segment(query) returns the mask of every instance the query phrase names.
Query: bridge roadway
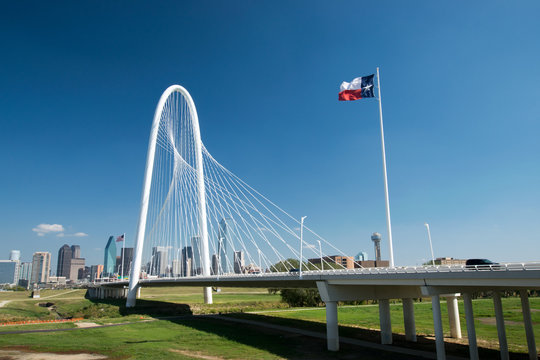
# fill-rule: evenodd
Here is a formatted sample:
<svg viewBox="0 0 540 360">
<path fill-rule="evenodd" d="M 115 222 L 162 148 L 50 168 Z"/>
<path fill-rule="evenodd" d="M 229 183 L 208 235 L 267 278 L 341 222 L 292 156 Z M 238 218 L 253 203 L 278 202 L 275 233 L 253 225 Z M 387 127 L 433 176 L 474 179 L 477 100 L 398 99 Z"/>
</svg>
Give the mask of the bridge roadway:
<svg viewBox="0 0 540 360">
<path fill-rule="evenodd" d="M 390 318 L 390 299 L 402 299 L 406 339 L 410 341 L 416 341 L 413 298 L 431 297 L 436 341 L 437 359 L 445 359 L 444 341 L 441 315 L 440 298 L 446 298 L 447 302 L 451 336 L 457 338 L 461 338 L 461 332 L 457 296 L 463 296 L 471 359 L 478 359 L 472 302 L 472 293 L 481 291 L 492 292 L 499 340 L 501 359 L 509 359 L 501 298 L 501 291 L 510 290 L 519 291 L 521 297 L 523 317 L 530 359 L 538 359 L 528 297 L 528 290 L 540 290 L 540 263 L 518 263 L 516 264 L 502 264 L 489 267 L 442 266 L 379 268 L 340 270 L 310 271 L 287 273 L 239 274 L 206 277 L 200 276 L 187 277 L 139 279 L 139 287 L 164 286 L 235 287 L 300 288 L 317 288 L 326 305 L 327 337 L 328 350 L 339 351 L 337 308 L 338 301 L 377 300 L 379 304 L 379 309 L 382 344 L 392 344 L 392 332 Z M 88 289 L 90 297 L 122 296 L 126 295 L 127 280 L 100 284 Z"/>
</svg>

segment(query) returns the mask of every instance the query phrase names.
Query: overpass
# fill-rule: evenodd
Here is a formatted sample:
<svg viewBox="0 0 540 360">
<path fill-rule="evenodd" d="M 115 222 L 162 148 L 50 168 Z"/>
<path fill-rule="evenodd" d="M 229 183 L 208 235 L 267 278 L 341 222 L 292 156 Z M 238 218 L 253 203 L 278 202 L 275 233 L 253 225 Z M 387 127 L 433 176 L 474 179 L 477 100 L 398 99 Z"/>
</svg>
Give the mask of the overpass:
<svg viewBox="0 0 540 360">
<path fill-rule="evenodd" d="M 330 351 L 339 351 L 339 343 L 337 305 L 339 301 L 378 300 L 382 344 L 392 344 L 392 327 L 390 319 L 390 299 L 401 299 L 403 306 L 403 313 L 406 339 L 415 343 L 416 339 L 413 299 L 430 297 L 432 302 L 437 359 L 445 359 L 444 340 L 442 324 L 440 300 L 445 297 L 447 303 L 451 335 L 455 338 L 461 338 L 461 331 L 457 301 L 458 296 L 463 296 L 470 353 L 470 359 L 478 359 L 478 351 L 476 339 L 472 301 L 472 294 L 476 292 L 492 292 L 499 340 L 501 359 L 508 359 L 509 355 L 500 292 L 509 290 L 519 291 L 522 303 L 523 318 L 530 358 L 537 359 L 537 354 L 527 290 L 540 290 L 540 263 L 511 263 L 489 266 L 442 266 L 375 268 L 296 272 L 288 273 L 235 274 L 219 276 L 199 276 L 168 278 L 139 279 L 139 287 L 180 286 L 211 287 L 255 287 L 278 288 L 317 288 L 326 307 L 327 345 Z M 97 298 L 127 296 L 127 281 L 114 282 L 97 284 L 89 289 L 90 296 Z"/>
</svg>

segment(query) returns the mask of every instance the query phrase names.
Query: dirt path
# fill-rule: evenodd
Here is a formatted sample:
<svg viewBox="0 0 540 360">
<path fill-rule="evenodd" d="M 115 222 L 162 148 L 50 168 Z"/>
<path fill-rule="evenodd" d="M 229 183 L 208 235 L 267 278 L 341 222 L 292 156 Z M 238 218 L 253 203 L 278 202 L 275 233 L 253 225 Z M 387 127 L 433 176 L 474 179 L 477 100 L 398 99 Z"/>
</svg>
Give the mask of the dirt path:
<svg viewBox="0 0 540 360">
<path fill-rule="evenodd" d="M 13 360 L 90 360 L 107 359 L 107 357 L 102 355 L 84 353 L 74 354 L 68 354 L 46 353 L 39 353 L 27 352 L 16 350 L 0 350 L 0 359 Z"/>
<path fill-rule="evenodd" d="M 0 301 L 0 307 L 2 307 L 8 304 L 11 300 L 3 300 L 5 301 Z"/>
</svg>

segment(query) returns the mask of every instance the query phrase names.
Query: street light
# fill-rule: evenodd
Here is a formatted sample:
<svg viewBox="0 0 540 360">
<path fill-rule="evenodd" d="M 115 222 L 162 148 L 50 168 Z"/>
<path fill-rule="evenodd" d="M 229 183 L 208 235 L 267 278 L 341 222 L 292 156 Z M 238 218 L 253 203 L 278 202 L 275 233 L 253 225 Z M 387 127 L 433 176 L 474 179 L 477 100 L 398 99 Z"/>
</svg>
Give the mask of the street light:
<svg viewBox="0 0 540 360">
<path fill-rule="evenodd" d="M 432 265 L 434 266 L 435 264 L 434 259 L 434 255 L 433 251 L 432 242 L 430 231 L 430 228 L 428 223 L 424 223 L 427 229 L 428 237 L 430 245 L 431 254 L 432 260 Z"/>
<path fill-rule="evenodd" d="M 303 238 L 303 227 L 304 221 L 307 217 L 308 216 L 303 216 L 301 219 L 300 238 L 300 256 L 299 273 L 299 277 L 302 277 L 302 260 Z"/>
</svg>

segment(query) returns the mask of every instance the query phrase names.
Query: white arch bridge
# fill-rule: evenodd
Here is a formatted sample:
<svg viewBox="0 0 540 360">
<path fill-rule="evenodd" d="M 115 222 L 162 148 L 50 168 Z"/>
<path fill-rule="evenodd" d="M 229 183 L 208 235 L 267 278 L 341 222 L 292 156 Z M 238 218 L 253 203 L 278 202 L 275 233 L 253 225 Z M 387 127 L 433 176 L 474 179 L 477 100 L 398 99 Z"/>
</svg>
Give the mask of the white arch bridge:
<svg viewBox="0 0 540 360">
<path fill-rule="evenodd" d="M 428 296 L 432 299 L 437 358 L 445 359 L 440 303 L 440 296 L 447 298 L 452 337 L 461 337 L 457 300 L 458 295 L 463 294 L 471 359 L 478 359 L 471 294 L 477 291 L 492 291 L 502 359 L 509 358 L 500 293 L 504 290 L 519 290 L 522 298 L 523 315 L 530 357 L 537 358 L 527 290 L 540 288 L 540 263 L 508 264 L 479 268 L 452 266 L 376 268 L 363 268 L 357 263 L 347 269 L 342 261 L 346 255 L 329 242 L 262 195 L 214 159 L 201 141 L 198 117 L 194 102 L 185 88 L 175 84 L 166 89 L 158 103 L 151 130 L 133 262 L 130 266 L 130 280 L 99 284 L 89 288 L 89 296 L 97 298 L 127 296 L 127 307 L 135 306 L 138 289 L 142 286 L 203 286 L 205 303 L 212 303 L 211 287 L 317 287 L 326 306 L 328 350 L 339 350 L 337 301 L 376 299 L 379 303 L 382 344 L 392 344 L 389 299 L 402 299 L 406 339 L 416 341 L 413 299 Z"/>
</svg>

